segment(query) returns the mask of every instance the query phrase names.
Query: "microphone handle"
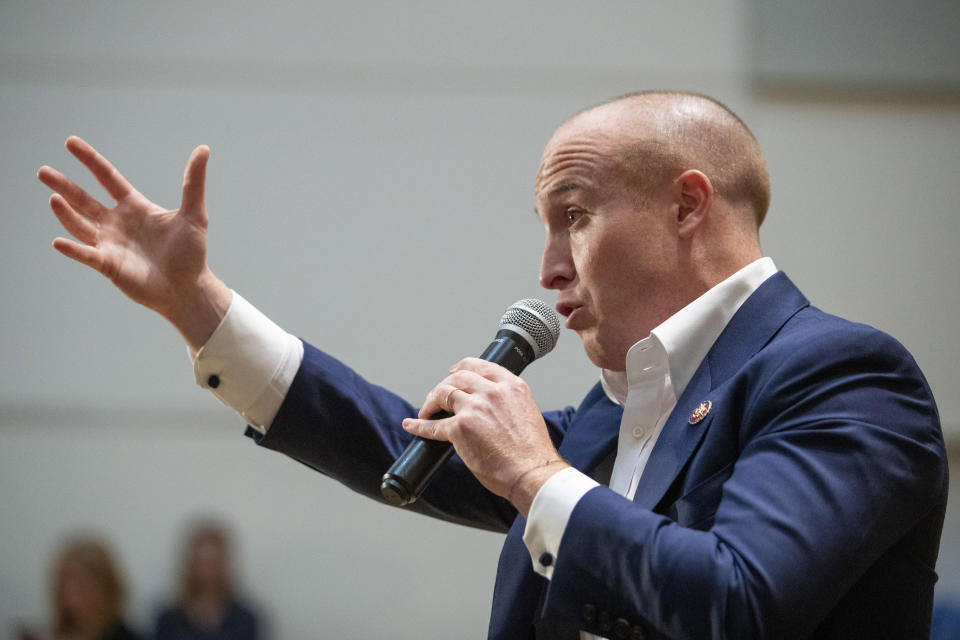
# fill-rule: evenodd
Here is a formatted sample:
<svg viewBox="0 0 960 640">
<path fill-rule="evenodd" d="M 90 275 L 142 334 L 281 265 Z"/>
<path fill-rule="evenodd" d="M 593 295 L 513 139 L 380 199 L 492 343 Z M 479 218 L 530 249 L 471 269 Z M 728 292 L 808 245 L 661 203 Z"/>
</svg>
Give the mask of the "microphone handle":
<svg viewBox="0 0 960 640">
<path fill-rule="evenodd" d="M 449 442 L 427 439 L 416 435 L 413 440 L 383 476 L 380 490 L 384 499 L 393 506 L 405 506 L 416 501 L 443 465 L 455 451 Z M 518 376 L 526 366 L 535 359 L 533 350 L 524 338 L 507 329 L 501 329 L 497 334 L 495 340 L 481 353 L 480 358 L 503 366 Z M 452 412 L 440 411 L 431 415 L 429 419 L 436 420 L 452 417 Z"/>
</svg>

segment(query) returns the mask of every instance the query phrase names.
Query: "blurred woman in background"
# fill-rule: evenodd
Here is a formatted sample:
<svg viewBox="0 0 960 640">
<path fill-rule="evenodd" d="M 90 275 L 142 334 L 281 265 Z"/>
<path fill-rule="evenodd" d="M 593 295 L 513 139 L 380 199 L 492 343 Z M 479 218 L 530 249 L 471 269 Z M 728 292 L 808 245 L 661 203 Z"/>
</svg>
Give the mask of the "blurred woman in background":
<svg viewBox="0 0 960 640">
<path fill-rule="evenodd" d="M 123 618 L 125 588 L 121 573 L 106 543 L 97 536 L 73 537 L 62 545 L 55 558 L 51 574 L 51 601 L 53 612 L 52 628 L 47 634 L 21 630 L 19 637 L 25 639 L 52 638 L 56 640 L 138 640 L 138 636 L 130 631 Z"/>
<path fill-rule="evenodd" d="M 231 568 L 229 534 L 225 528 L 215 523 L 204 523 L 193 528 L 187 537 L 182 568 L 179 601 L 161 612 L 157 620 L 155 640 L 260 640 L 261 634 L 258 618 L 249 607 L 239 601 L 233 583 Z"/>
</svg>

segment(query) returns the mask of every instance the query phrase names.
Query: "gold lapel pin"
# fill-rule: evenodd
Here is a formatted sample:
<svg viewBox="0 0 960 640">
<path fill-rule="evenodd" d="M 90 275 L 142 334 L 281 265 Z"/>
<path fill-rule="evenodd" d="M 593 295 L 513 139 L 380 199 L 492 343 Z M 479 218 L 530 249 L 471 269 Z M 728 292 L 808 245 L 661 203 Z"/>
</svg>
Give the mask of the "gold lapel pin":
<svg viewBox="0 0 960 640">
<path fill-rule="evenodd" d="M 698 405 L 690 415 L 688 424 L 695 425 L 701 422 L 707 415 L 712 407 L 712 402 L 708 400 L 704 400 Z"/>
</svg>

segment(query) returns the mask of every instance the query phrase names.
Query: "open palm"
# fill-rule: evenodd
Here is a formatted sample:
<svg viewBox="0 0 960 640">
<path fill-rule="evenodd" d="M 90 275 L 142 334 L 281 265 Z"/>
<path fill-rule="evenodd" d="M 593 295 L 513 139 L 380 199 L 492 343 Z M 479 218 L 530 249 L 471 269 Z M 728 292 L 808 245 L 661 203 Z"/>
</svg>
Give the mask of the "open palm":
<svg viewBox="0 0 960 640">
<path fill-rule="evenodd" d="M 94 176 L 116 203 L 112 208 L 105 206 L 55 169 L 44 165 L 38 172 L 38 178 L 55 192 L 50 198 L 50 206 L 62 225 L 76 240 L 58 237 L 52 245 L 63 254 L 100 272 L 132 299 L 170 319 L 181 313 L 188 298 L 184 293 L 195 287 L 206 270 L 206 231 L 208 222 L 204 202 L 205 173 L 209 150 L 206 146 L 197 147 L 190 156 L 184 175 L 182 204 L 178 210 L 167 210 L 150 201 L 134 188 L 112 164 L 85 141 L 77 137 L 69 137 L 65 146 Z"/>
</svg>

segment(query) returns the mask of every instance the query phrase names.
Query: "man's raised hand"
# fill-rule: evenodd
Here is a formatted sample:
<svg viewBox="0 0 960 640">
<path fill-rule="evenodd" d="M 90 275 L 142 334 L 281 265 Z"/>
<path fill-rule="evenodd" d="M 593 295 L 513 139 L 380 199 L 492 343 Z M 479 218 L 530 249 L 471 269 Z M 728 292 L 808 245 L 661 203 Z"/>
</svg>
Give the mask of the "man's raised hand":
<svg viewBox="0 0 960 640">
<path fill-rule="evenodd" d="M 133 300 L 155 311 L 173 323 L 192 347 L 199 348 L 214 330 L 228 307 L 232 293 L 206 266 L 206 233 L 208 221 L 204 203 L 205 172 L 210 149 L 200 145 L 191 154 L 184 173 L 182 203 L 178 210 L 167 210 L 152 202 L 135 189 L 113 165 L 81 138 L 69 137 L 65 146 L 94 176 L 116 203 L 112 208 L 104 205 L 58 171 L 48 166 L 39 168 L 38 178 L 55 192 L 50 198 L 50 206 L 64 228 L 75 240 L 59 237 L 53 241 L 53 247 L 67 256 L 100 272 Z"/>
</svg>

